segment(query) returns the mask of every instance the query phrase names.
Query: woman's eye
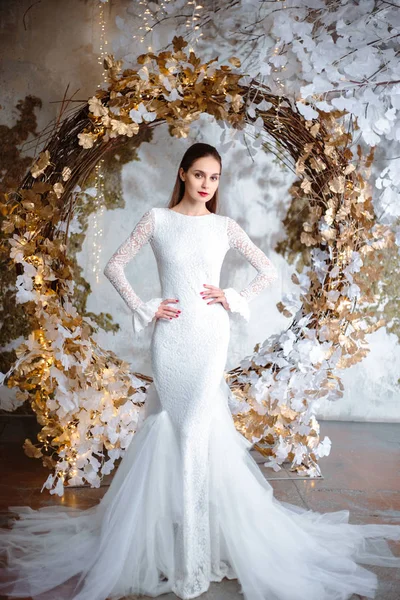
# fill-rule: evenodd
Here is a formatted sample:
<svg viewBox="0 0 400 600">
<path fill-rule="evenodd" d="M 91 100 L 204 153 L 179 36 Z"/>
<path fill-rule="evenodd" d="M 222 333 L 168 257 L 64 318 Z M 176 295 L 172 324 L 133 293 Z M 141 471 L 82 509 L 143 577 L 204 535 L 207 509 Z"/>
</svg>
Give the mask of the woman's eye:
<svg viewBox="0 0 400 600">
<path fill-rule="evenodd" d="M 214 181 L 217 181 L 218 179 L 218 177 L 214 176 L 213 176 L 210 178 Z M 195 173 L 195 177 L 200 176 L 198 177 L 202 177 L 202 174 L 200 173 Z"/>
</svg>

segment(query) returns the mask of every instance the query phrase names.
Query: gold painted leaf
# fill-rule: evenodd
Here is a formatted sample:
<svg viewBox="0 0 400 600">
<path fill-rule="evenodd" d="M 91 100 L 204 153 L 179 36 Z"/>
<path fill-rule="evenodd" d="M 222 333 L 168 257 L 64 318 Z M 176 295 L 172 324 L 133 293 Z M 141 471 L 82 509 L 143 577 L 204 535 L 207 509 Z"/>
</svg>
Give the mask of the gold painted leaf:
<svg viewBox="0 0 400 600">
<path fill-rule="evenodd" d="M 276 306 L 281 313 L 286 317 L 289 318 L 293 316 L 293 314 L 287 310 L 285 306 L 282 302 L 278 302 L 276 305 Z"/>
<path fill-rule="evenodd" d="M 329 208 L 326 212 L 324 216 L 324 219 L 327 224 L 330 225 L 333 223 L 334 217 L 334 210 L 333 208 Z"/>
<path fill-rule="evenodd" d="M 305 177 L 301 183 L 301 189 L 306 193 L 308 193 L 312 191 L 312 188 L 311 181 L 306 178 Z"/>
<path fill-rule="evenodd" d="M 327 241 L 330 240 L 332 240 L 336 238 L 337 234 L 336 230 L 334 228 L 330 228 L 320 232 L 322 238 Z"/>
<path fill-rule="evenodd" d="M 50 154 L 49 150 L 45 150 L 40 153 L 38 158 L 31 168 L 30 171 L 33 177 L 36 178 L 43 173 L 50 164 Z"/>
<path fill-rule="evenodd" d="M 24 201 L 23 200 L 22 205 L 27 211 L 34 210 L 35 206 L 34 202 Z"/>
<path fill-rule="evenodd" d="M 233 66 L 237 68 L 241 67 L 241 62 L 239 58 L 235 57 L 230 57 L 228 60 Z"/>
<path fill-rule="evenodd" d="M 306 246 L 310 246 L 314 245 L 318 243 L 316 239 L 311 235 L 303 231 L 301 234 L 300 239 L 301 243 L 305 244 Z"/>
<path fill-rule="evenodd" d="M 351 163 L 347 165 L 343 172 L 345 176 L 346 175 L 349 174 L 354 171 L 355 171 L 355 167 L 356 168 L 354 164 Z"/>
<path fill-rule="evenodd" d="M 339 175 L 330 181 L 328 185 L 331 190 L 335 193 L 343 193 L 344 189 L 345 181 L 345 177 L 341 175 Z"/>
<path fill-rule="evenodd" d="M 44 455 L 42 459 L 42 462 L 43 466 L 48 468 L 51 469 L 55 467 L 57 463 L 51 456 Z"/>
<path fill-rule="evenodd" d="M 70 177 L 72 172 L 70 167 L 64 167 L 62 173 L 62 177 L 64 181 L 67 181 Z"/>
<path fill-rule="evenodd" d="M 304 173 L 306 167 L 305 166 L 304 161 L 302 157 L 300 157 L 296 162 L 296 175 L 300 175 L 303 173 Z"/>
<path fill-rule="evenodd" d="M 3 222 L 1 226 L 1 231 L 2 231 L 6 234 L 10 234 L 14 231 L 15 227 L 14 223 L 13 223 L 10 221 L 3 221 Z"/>
<path fill-rule="evenodd" d="M 324 151 L 325 155 L 333 159 L 336 154 L 335 146 L 331 143 L 325 143 L 324 146 Z"/>
<path fill-rule="evenodd" d="M 184 48 L 188 45 L 188 41 L 187 43 L 182 36 L 174 36 L 173 40 L 172 41 L 175 54 L 177 52 L 178 52 Z"/>
<path fill-rule="evenodd" d="M 29 457 L 35 458 L 39 458 L 43 456 L 42 451 L 38 448 L 32 444 L 31 440 L 28 438 L 26 438 L 23 447 L 25 454 Z"/>
<path fill-rule="evenodd" d="M 63 185 L 59 182 L 58 182 L 54 184 L 53 188 L 57 196 L 57 198 L 59 198 L 61 197 L 64 190 L 64 189 Z"/>
</svg>

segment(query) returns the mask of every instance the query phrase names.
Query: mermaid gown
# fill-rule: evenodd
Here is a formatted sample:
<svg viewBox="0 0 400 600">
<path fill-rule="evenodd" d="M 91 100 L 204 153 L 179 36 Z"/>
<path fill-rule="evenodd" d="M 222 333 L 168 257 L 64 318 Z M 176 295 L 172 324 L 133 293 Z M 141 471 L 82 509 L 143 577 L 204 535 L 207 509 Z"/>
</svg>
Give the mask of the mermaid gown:
<svg viewBox="0 0 400 600">
<path fill-rule="evenodd" d="M 132 594 L 143 594 L 154 597 L 172 591 L 181 599 L 197 598 L 215 581 L 238 578 L 245 600 L 346 600 L 354 593 L 374 598 L 377 582 L 375 574 L 358 563 L 400 567 L 400 558 L 394 556 L 386 539 L 400 540 L 400 526 L 376 524 L 350 525 L 348 510 L 323 514 L 275 500 L 272 489 L 249 452 L 252 444 L 236 430 L 228 404 L 230 391 L 223 376 L 230 333 L 230 314 L 249 320 L 249 301 L 278 278 L 273 264 L 232 218 L 214 214 L 195 216 L 184 215 L 160 206 L 146 212 L 107 264 L 105 273 L 132 311 L 135 333 L 151 323 L 162 299 L 180 299 L 175 305 L 183 311 L 177 319 L 155 319 L 151 342 L 152 383 L 147 392 L 144 419 L 126 451 L 109 488 L 98 505 L 85 510 L 51 505 L 35 510 L 28 507 L 8 507 L 19 516 L 9 530 L 1 529 L 0 540 L 9 562 L 0 572 L 0 591 L 11 597 L 29 596 L 43 600 L 95 600 L 116 599 Z M 228 249 L 235 248 L 259 271 L 244 290 L 224 289 L 229 311 L 220 303 L 208 304 L 202 299 L 203 283 L 219 286 L 220 270 Z M 144 302 L 136 294 L 124 276 L 124 267 L 147 241 L 153 246 L 161 283 L 161 297 Z"/>
</svg>

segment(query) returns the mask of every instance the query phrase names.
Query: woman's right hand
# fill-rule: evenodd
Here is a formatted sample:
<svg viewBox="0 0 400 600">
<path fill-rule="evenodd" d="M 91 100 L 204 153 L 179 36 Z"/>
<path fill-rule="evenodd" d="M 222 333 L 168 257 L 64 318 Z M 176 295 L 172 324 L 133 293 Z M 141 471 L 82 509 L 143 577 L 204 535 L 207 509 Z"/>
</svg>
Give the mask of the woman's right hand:
<svg viewBox="0 0 400 600">
<path fill-rule="evenodd" d="M 172 302 L 175 303 L 179 302 L 179 300 L 170 298 L 171 299 L 166 299 L 162 301 L 155 315 L 155 319 L 161 318 L 170 319 L 178 317 L 181 312 L 178 308 L 167 305 Z"/>
</svg>

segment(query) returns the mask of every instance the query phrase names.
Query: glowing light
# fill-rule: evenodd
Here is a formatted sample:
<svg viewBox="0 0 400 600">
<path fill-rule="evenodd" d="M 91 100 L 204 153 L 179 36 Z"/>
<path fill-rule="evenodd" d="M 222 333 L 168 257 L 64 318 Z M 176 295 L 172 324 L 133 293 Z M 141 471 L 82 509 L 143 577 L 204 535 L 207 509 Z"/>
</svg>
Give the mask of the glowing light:
<svg viewBox="0 0 400 600">
<path fill-rule="evenodd" d="M 193 6 L 192 12 L 187 17 L 185 25 L 188 31 L 187 41 L 194 46 L 203 34 L 200 30 L 200 25 L 196 24 L 201 18 L 201 11 L 204 7 L 193 0 L 187 2 L 187 7 Z M 137 28 L 141 31 L 139 35 L 134 34 L 131 38 L 135 39 L 141 43 L 144 43 L 145 35 L 153 31 L 153 23 L 154 19 L 152 11 L 149 8 L 147 0 L 139 0 L 138 5 L 138 17 L 143 23 Z M 158 5 L 157 21 L 169 15 L 165 8 L 171 0 L 161 0 Z M 147 51 L 152 51 L 151 45 L 149 46 Z"/>
<path fill-rule="evenodd" d="M 104 175 L 102 170 L 104 159 L 101 159 L 95 168 L 95 182 L 96 196 L 93 203 L 94 208 L 93 227 L 93 238 L 91 259 L 92 257 L 91 269 L 95 276 L 96 283 L 99 283 L 100 277 L 100 262 L 102 246 L 103 230 L 101 226 L 104 209 L 105 200 L 104 193 Z"/>
<path fill-rule="evenodd" d="M 104 67 L 104 60 L 107 53 L 108 40 L 106 38 L 106 24 L 104 6 L 108 4 L 108 0 L 103 0 L 98 3 L 99 16 L 99 20 L 98 22 L 100 30 L 100 39 L 98 61 L 99 64 L 102 68 L 102 75 L 103 83 L 108 83 L 107 76 L 107 71 Z M 96 86 L 99 88 L 101 87 L 102 83 L 100 83 Z"/>
</svg>

